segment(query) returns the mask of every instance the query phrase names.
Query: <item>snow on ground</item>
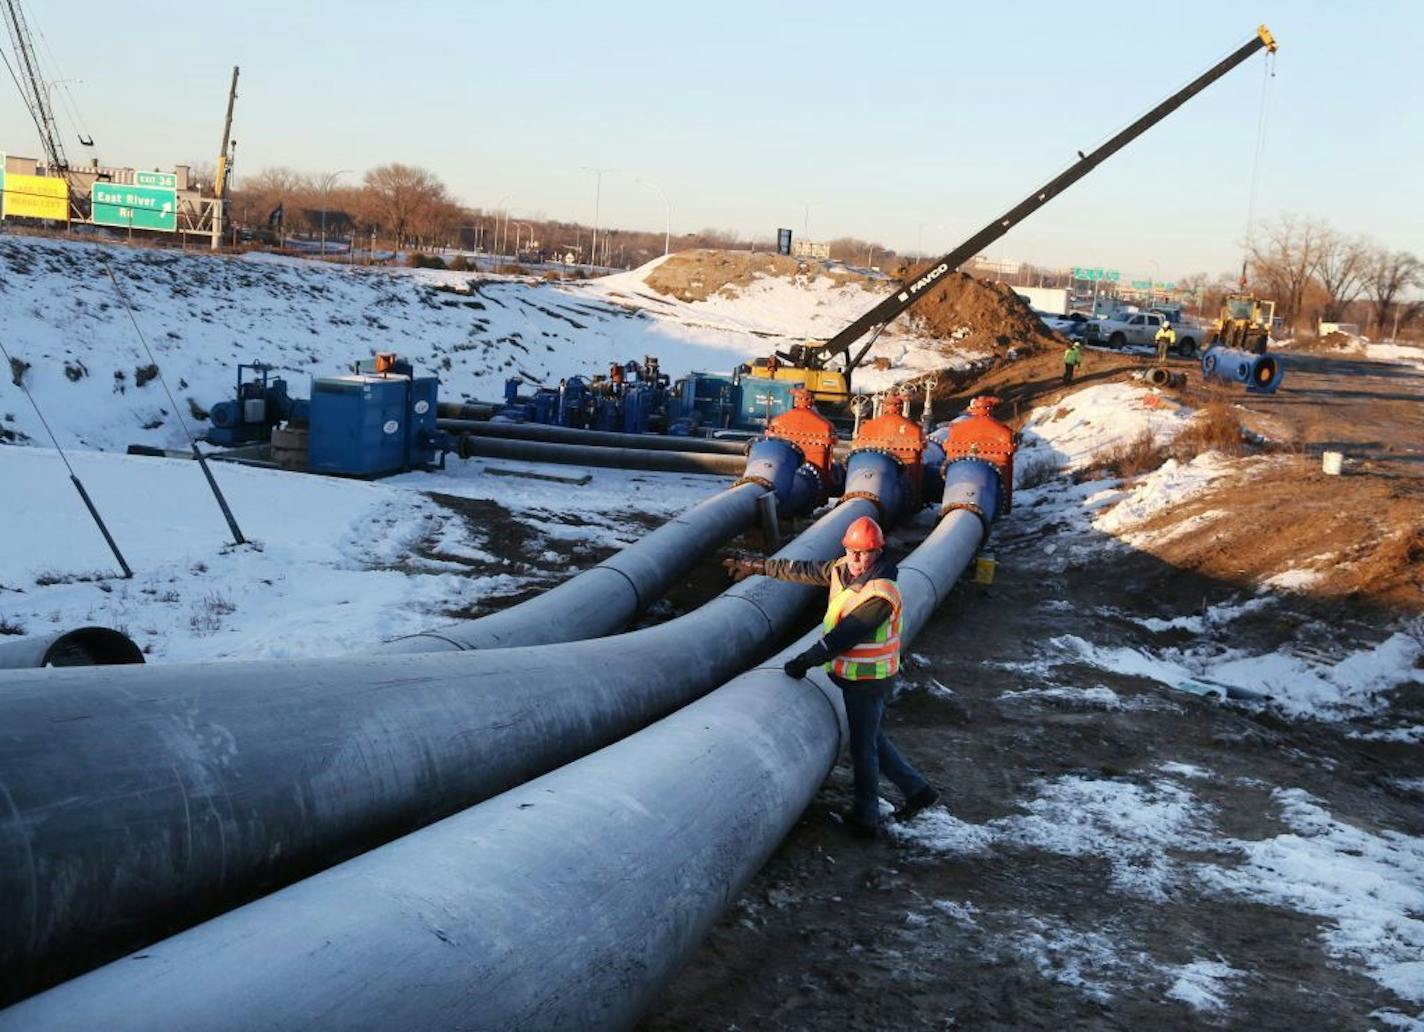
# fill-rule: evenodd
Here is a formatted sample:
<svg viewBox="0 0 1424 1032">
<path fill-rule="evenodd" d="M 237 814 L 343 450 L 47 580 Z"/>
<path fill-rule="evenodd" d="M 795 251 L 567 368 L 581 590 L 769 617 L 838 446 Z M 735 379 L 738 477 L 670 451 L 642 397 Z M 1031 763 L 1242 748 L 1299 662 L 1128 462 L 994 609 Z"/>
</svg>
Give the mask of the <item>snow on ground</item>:
<svg viewBox="0 0 1424 1032">
<path fill-rule="evenodd" d="M 1373 360 L 1395 362 L 1412 366 L 1424 371 L 1424 347 L 1389 343 L 1365 342 L 1364 346 L 1367 357 Z"/>
<path fill-rule="evenodd" d="M 734 298 L 689 302 L 657 296 L 642 281 L 651 266 L 597 280 L 555 282 L 439 271 L 353 266 L 261 254 L 234 257 L 128 248 L 37 238 L 0 237 L 0 308 L 5 314 L 5 345 L 11 356 L 30 365 L 24 376 L 62 445 L 121 452 L 129 443 L 185 448 L 184 421 L 199 435 L 207 426 L 190 412 L 233 396 L 237 364 L 263 361 L 274 365 L 293 396 L 308 397 L 310 377 L 336 375 L 379 350 L 393 350 L 412 362 L 418 373 L 439 375 L 442 399 L 500 399 L 507 377 L 554 385 L 565 376 L 605 374 L 610 364 L 655 355 L 663 371 L 675 377 L 691 371 L 724 371 L 785 344 L 835 333 L 874 304 L 878 293 L 822 277 L 808 283 L 763 276 Z M 892 382 L 953 361 L 897 332 L 878 343 L 872 355 L 891 358 L 894 368 L 878 375 Z M 0 430 L 48 443 L 36 414 L 12 385 L 0 380 Z M 150 364 L 141 333 L 174 394 L 171 402 L 156 379 L 138 386 L 136 372 Z"/>
<path fill-rule="evenodd" d="M 133 443 L 182 449 L 208 426 L 191 411 L 233 397 L 237 362 L 274 364 L 294 397 L 308 397 L 310 377 L 340 374 L 377 350 L 393 350 L 441 379 L 441 398 L 500 398 L 506 376 L 555 384 L 563 375 L 605 373 L 610 363 L 653 354 L 668 374 L 729 369 L 786 341 L 830 335 L 863 313 L 878 295 L 855 285 L 760 278 L 735 298 L 688 302 L 655 296 L 642 281 L 651 267 L 591 281 L 557 283 L 410 269 L 351 267 L 269 255 L 215 256 L 13 236 L 0 238 L 0 299 L 6 348 L 25 368 L 23 378 L 137 576 L 126 582 L 84 509 L 30 402 L 7 378 L 0 378 L 0 441 L 15 434 L 37 447 L 0 447 L 0 469 L 7 495 L 0 549 L 0 628 L 34 634 L 95 622 L 125 630 L 157 661 L 336 654 L 427 627 L 491 594 L 509 594 L 529 582 L 520 570 L 472 578 L 465 563 L 501 564 L 462 518 L 428 498 L 427 491 L 497 501 L 547 541 L 614 548 L 642 530 L 624 518 L 631 510 L 665 519 L 725 487 L 726 479 L 592 470 L 592 482 L 580 487 L 483 474 L 487 464 L 525 472 L 538 466 L 451 461 L 448 469 L 366 483 L 219 464 L 213 470 L 251 547 L 232 549 L 227 528 L 194 463 L 117 455 Z M 902 365 L 886 374 L 903 378 L 939 358 L 898 333 L 876 346 Z M 137 383 L 149 360 L 145 340 L 174 395 L 171 401 L 159 380 Z M 539 558 L 553 563 L 561 553 L 547 548 Z"/>
<path fill-rule="evenodd" d="M 97 624 L 123 630 L 149 653 L 149 662 L 347 654 L 449 621 L 444 612 L 473 605 L 488 594 L 506 595 L 531 581 L 527 568 L 498 560 L 472 534 L 464 519 L 433 501 L 426 492 L 494 500 L 514 511 L 531 531 L 549 538 L 614 549 L 635 540 L 643 528 L 619 518 L 631 509 L 665 518 L 690 507 L 731 483 L 725 478 L 591 469 L 591 482 L 577 487 L 525 478 L 485 475 L 487 465 L 523 473 L 537 468 L 526 464 L 452 460 L 444 472 L 412 473 L 374 483 L 214 463 L 212 470 L 249 545 L 237 548 L 196 463 L 73 450 L 69 458 L 136 576 L 125 581 L 53 449 L 0 448 L 7 488 L 6 533 L 0 536 L 0 621 L 29 635 Z M 473 577 L 456 556 L 509 571 Z M 561 517 L 573 508 L 583 522 L 570 525 Z M 447 561 L 416 554 L 420 550 L 452 557 Z"/>
<path fill-rule="evenodd" d="M 1387 830 L 1366 830 L 1329 811 L 1301 788 L 1279 788 L 1272 794 L 1286 832 L 1252 841 L 1221 835 L 1214 822 L 1215 810 L 1191 787 L 1212 781 L 1211 773 L 1193 765 L 1168 762 L 1158 768 L 1169 777 L 1141 783 L 1123 778 L 1096 779 L 1073 775 L 1037 782 L 1037 796 L 1020 804 L 1022 812 L 977 825 L 953 818 L 941 807 L 932 808 L 911 822 L 892 826 L 896 838 L 927 855 L 942 855 L 956 861 L 967 855 L 991 856 L 1000 852 L 1035 850 L 1064 857 L 1093 857 L 1108 865 L 1113 892 L 1166 904 L 1216 897 L 1294 910 L 1320 918 L 1320 942 L 1329 954 L 1358 966 L 1376 982 L 1413 1004 L 1424 1001 L 1424 841 Z M 981 928 L 991 916 L 1010 918 L 1000 948 L 1038 961 L 1041 972 L 1098 1000 L 1110 999 L 1115 987 L 1139 984 L 1146 977 L 1162 981 L 1164 997 L 1207 1012 L 1228 1008 L 1232 981 L 1245 974 L 1225 958 L 1199 958 L 1185 965 L 1156 960 L 1129 935 L 1055 925 L 1033 915 L 990 915 L 976 914 Z M 1421 1027 L 1424 1015 L 1391 1014 L 1376 1016 L 1400 1027 Z"/>
<path fill-rule="evenodd" d="M 1048 462 L 1056 470 L 1067 471 L 1088 466 L 1099 453 L 1114 446 L 1130 444 L 1145 431 L 1150 431 L 1159 443 L 1166 443 L 1191 419 L 1192 412 L 1155 390 L 1131 383 L 1115 382 L 1083 388 L 1064 397 L 1055 405 L 1036 408 L 1022 427 L 1022 440 L 1015 462 L 1019 477 L 1025 472 Z"/>
</svg>

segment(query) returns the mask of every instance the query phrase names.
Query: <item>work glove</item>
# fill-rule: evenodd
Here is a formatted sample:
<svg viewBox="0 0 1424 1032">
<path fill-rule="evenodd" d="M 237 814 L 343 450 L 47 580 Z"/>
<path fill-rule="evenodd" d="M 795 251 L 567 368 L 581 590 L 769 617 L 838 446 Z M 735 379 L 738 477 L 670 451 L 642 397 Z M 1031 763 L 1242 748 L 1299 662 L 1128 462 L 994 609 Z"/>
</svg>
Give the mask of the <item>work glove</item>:
<svg viewBox="0 0 1424 1032">
<path fill-rule="evenodd" d="M 787 661 L 782 668 L 789 677 L 802 680 L 810 669 L 823 664 L 828 661 L 830 655 L 823 642 L 818 642 L 809 649 Z"/>
<path fill-rule="evenodd" d="M 722 560 L 722 564 L 732 579 L 738 582 L 750 576 L 765 574 L 767 560 L 758 558 L 750 559 L 734 558 Z"/>
<path fill-rule="evenodd" d="M 793 657 L 784 664 L 783 669 L 788 676 L 794 679 L 804 679 L 813 664 L 803 656 Z"/>
</svg>

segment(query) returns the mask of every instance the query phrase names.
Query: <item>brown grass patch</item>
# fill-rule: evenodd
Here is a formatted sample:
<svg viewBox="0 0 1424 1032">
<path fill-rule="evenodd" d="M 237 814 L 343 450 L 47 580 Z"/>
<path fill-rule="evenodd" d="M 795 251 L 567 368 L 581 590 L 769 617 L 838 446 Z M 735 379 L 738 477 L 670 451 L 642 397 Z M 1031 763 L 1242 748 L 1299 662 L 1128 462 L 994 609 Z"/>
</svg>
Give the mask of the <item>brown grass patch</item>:
<svg viewBox="0 0 1424 1032">
<path fill-rule="evenodd" d="M 1207 451 L 1217 451 L 1234 456 L 1243 454 L 1247 447 L 1240 419 L 1232 407 L 1221 401 L 1211 401 L 1196 414 L 1184 429 L 1179 432 L 1172 442 L 1171 455 L 1179 461 L 1186 462 Z"/>
<path fill-rule="evenodd" d="M 1124 479 L 1140 475 L 1157 469 L 1170 457 L 1169 450 L 1159 444 L 1150 429 L 1144 429 L 1132 440 L 1103 449 L 1095 455 L 1093 461 L 1085 472 L 1092 474 L 1101 472 Z"/>
</svg>

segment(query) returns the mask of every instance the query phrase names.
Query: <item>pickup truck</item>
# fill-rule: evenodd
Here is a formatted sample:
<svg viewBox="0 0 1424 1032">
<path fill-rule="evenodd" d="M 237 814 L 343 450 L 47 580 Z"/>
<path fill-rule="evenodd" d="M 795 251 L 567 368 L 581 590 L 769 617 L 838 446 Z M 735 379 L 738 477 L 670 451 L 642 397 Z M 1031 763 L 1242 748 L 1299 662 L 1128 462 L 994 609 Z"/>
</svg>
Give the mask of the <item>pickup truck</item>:
<svg viewBox="0 0 1424 1032">
<path fill-rule="evenodd" d="M 1095 341 L 1119 349 L 1129 345 L 1155 346 L 1157 333 L 1165 320 L 1163 314 L 1153 313 L 1125 313 L 1121 317 L 1090 321 L 1089 342 Z M 1199 329 L 1189 324 L 1181 323 L 1174 326 L 1177 335 L 1175 353 L 1188 359 L 1195 354 L 1202 335 Z"/>
</svg>

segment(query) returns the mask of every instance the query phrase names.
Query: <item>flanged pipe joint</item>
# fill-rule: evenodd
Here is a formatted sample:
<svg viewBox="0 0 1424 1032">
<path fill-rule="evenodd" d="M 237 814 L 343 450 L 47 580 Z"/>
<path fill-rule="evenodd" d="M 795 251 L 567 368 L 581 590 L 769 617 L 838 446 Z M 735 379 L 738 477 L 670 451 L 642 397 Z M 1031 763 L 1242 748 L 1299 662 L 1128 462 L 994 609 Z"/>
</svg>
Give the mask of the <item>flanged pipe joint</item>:
<svg viewBox="0 0 1424 1032">
<path fill-rule="evenodd" d="M 905 515 L 918 509 L 925 500 L 923 466 L 926 443 L 924 429 L 905 415 L 905 398 L 891 393 L 884 400 L 881 414 L 860 424 L 848 461 L 844 498 L 864 497 L 877 502 L 883 522 L 892 524 Z"/>
<path fill-rule="evenodd" d="M 1240 350 L 1217 346 L 1208 349 L 1201 357 L 1201 366 L 1204 380 L 1228 383 L 1244 383 L 1248 393 L 1263 394 L 1274 394 L 1283 379 L 1284 367 L 1274 356 L 1257 354 Z"/>
<path fill-rule="evenodd" d="M 770 421 L 765 436 L 752 444 L 744 473 L 738 483 L 757 483 L 774 492 L 781 510 L 787 516 L 807 515 L 830 497 L 840 493 L 846 478 L 843 468 L 833 457 L 837 437 L 833 425 L 815 409 L 810 392 L 797 388 L 793 393 L 793 407 Z"/>
</svg>

